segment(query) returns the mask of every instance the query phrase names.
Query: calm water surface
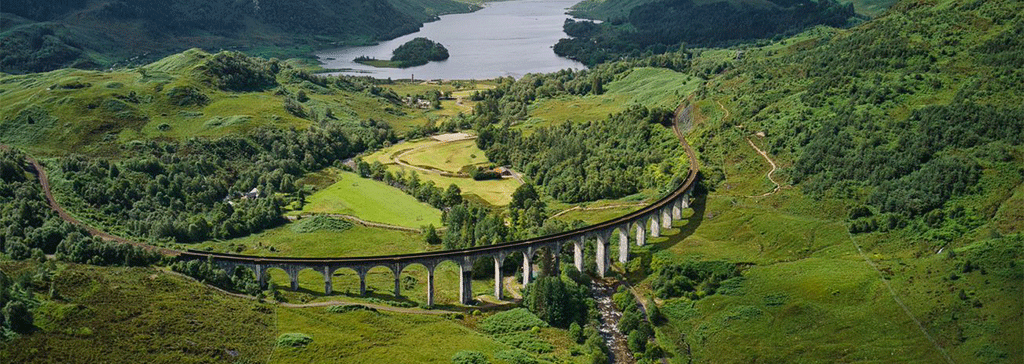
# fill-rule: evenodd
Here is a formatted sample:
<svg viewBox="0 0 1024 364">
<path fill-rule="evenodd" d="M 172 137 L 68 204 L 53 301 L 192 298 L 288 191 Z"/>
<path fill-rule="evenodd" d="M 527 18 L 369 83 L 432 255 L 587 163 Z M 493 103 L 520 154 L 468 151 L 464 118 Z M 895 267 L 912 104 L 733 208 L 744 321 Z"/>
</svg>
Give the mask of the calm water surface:
<svg viewBox="0 0 1024 364">
<path fill-rule="evenodd" d="M 316 54 L 325 68 L 347 70 L 342 74 L 367 75 L 379 78 L 407 79 L 413 76 L 417 79 L 487 79 L 502 76 L 512 76 L 518 78 L 528 73 L 547 73 L 569 68 L 576 69 L 586 68 L 581 63 L 556 56 L 551 47 L 561 38 L 567 37 L 562 30 L 563 21 L 570 17 L 564 12 L 580 0 L 516 0 L 486 4 L 485 8 L 473 13 L 445 15 L 440 20 L 425 24 L 420 31 L 372 46 L 354 47 L 323 51 Z M 358 64 L 353 61 L 356 57 L 365 56 L 380 59 L 390 59 L 392 50 L 415 37 L 424 37 L 443 44 L 449 51 L 450 56 L 448 60 L 405 69 L 379 68 Z"/>
</svg>

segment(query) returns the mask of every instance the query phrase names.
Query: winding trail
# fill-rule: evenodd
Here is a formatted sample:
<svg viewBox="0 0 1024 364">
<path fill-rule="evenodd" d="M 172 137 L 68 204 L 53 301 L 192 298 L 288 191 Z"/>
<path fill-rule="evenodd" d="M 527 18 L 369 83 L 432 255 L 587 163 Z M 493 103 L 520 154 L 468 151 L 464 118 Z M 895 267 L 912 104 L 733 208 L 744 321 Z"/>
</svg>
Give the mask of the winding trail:
<svg viewBox="0 0 1024 364">
<path fill-rule="evenodd" d="M 730 117 L 730 112 L 724 106 L 720 101 L 716 100 L 715 101 L 719 107 L 724 113 L 724 116 L 721 118 L 724 120 Z"/>
<path fill-rule="evenodd" d="M 778 182 L 774 180 L 772 176 L 777 169 L 776 163 L 762 150 L 754 144 L 750 138 L 746 138 L 751 147 L 752 147 L 771 165 L 771 169 L 767 174 L 767 179 L 775 185 L 774 189 L 771 191 L 758 196 L 750 196 L 753 197 L 765 197 L 777 192 L 782 187 Z"/>
<path fill-rule="evenodd" d="M 47 173 L 44 168 L 36 159 L 25 153 L 25 158 L 32 166 L 38 179 L 45 196 L 51 208 L 56 212 L 62 220 L 76 225 L 88 231 L 91 235 L 99 237 L 106 241 L 112 241 L 136 246 L 148 249 L 156 250 L 165 255 L 177 256 L 179 252 L 171 249 L 157 247 L 147 244 L 133 241 L 109 234 L 90 225 L 83 223 L 67 212 L 64 208 L 55 198 L 52 192 Z M 10 148 L 5 146 L 5 149 Z"/>
</svg>

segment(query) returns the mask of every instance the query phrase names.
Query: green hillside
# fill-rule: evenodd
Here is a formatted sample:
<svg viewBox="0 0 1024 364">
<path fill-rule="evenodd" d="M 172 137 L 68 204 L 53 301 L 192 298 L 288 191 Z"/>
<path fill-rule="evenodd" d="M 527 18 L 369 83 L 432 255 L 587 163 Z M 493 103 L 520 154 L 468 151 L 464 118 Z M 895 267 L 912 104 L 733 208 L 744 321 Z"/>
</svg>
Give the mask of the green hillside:
<svg viewBox="0 0 1024 364">
<path fill-rule="evenodd" d="M 3 21 L 0 25 L 0 69 L 7 73 L 42 72 L 64 67 L 97 68 L 117 64 L 138 64 L 190 48 L 229 49 L 270 56 L 306 56 L 312 49 L 349 44 L 359 44 L 392 38 L 415 31 L 426 21 L 435 19 L 439 14 L 474 11 L 478 6 L 447 0 L 317 0 L 240 2 L 231 0 L 198 1 L 194 0 L 157 1 L 91 0 L 74 0 L 43 4 L 29 0 L 13 0 L 4 2 Z"/>
<path fill-rule="evenodd" d="M 657 1 L 658 0 L 584 0 L 573 6 L 570 12 L 575 17 L 598 20 L 610 20 L 624 18 L 628 16 L 631 10 L 638 6 Z M 839 0 L 841 4 L 853 4 L 857 13 L 873 17 L 880 14 L 894 4 L 897 0 Z M 700 0 L 695 3 L 707 4 L 717 2 L 728 2 L 734 4 L 748 4 L 752 6 L 766 6 L 770 0 Z"/>
<path fill-rule="evenodd" d="M 629 57 L 641 57 L 646 54 L 661 54 L 692 46 L 719 47 L 762 39 L 778 39 L 817 25 L 843 27 L 856 20 L 853 4 L 842 4 L 834 0 L 695 1 L 691 0 L 661 0 L 649 2 L 607 2 L 590 11 L 594 16 L 606 16 L 607 21 L 601 22 L 566 20 L 563 29 L 572 38 L 562 38 L 554 47 L 555 53 L 591 66 L 611 60 Z"/>
</svg>

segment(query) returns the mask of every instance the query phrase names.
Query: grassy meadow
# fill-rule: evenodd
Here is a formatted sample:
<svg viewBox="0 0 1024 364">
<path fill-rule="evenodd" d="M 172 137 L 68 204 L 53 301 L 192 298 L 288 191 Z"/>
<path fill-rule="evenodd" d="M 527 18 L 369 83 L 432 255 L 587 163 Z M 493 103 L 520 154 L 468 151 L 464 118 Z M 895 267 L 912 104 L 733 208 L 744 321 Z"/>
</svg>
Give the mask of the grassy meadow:
<svg viewBox="0 0 1024 364">
<path fill-rule="evenodd" d="M 634 69 L 605 85 L 605 92 L 600 95 L 574 96 L 562 96 L 538 101 L 530 106 L 528 119 L 522 124 L 525 129 L 559 124 L 565 122 L 579 122 L 603 120 L 609 115 L 625 110 L 630 104 L 640 104 L 649 108 L 658 107 L 673 109 L 678 106 L 679 101 L 698 87 L 702 81 L 700 78 L 667 69 L 642 67 Z"/>
<path fill-rule="evenodd" d="M 393 173 L 417 173 L 422 182 L 431 182 L 440 187 L 445 188 L 452 183 L 460 187 L 464 198 L 479 200 L 493 206 L 504 206 L 511 202 L 511 195 L 521 183 L 514 179 L 477 181 L 470 178 L 449 177 L 417 170 L 395 163 L 394 159 L 405 152 L 416 149 L 403 157 L 403 161 L 410 164 L 448 171 L 457 172 L 467 165 L 476 165 L 489 163 L 483 151 L 477 148 L 473 140 L 447 143 L 431 139 L 422 139 L 401 143 L 381 149 L 362 158 L 368 163 L 381 162 Z"/>
<path fill-rule="evenodd" d="M 353 172 L 336 171 L 334 177 L 337 182 L 307 197 L 308 201 L 302 210 L 292 213 L 335 214 L 353 215 L 367 221 L 412 228 L 429 225 L 441 226 L 441 211 L 429 205 L 418 201 L 413 197 L 396 188 L 372 179 L 362 178 Z"/>
</svg>

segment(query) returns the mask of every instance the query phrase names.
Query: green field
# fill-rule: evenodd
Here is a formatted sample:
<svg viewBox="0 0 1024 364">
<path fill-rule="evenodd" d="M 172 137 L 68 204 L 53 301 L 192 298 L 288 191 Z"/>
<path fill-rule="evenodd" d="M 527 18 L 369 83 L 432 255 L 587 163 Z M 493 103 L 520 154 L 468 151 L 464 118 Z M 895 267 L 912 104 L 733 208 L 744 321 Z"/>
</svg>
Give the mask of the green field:
<svg viewBox="0 0 1024 364">
<path fill-rule="evenodd" d="M 463 140 L 461 141 L 449 142 L 438 145 L 412 151 L 404 154 L 400 157 L 402 161 L 415 166 L 428 167 L 453 173 L 458 173 L 462 171 L 463 167 L 479 165 L 488 163 L 488 160 L 484 152 L 477 147 L 475 140 Z"/>
<path fill-rule="evenodd" d="M 605 93 L 600 95 L 574 96 L 562 96 L 538 101 L 530 106 L 529 118 L 523 125 L 527 128 L 547 126 L 567 122 L 579 122 L 603 120 L 609 115 L 625 110 L 630 104 L 640 104 L 649 108 L 656 107 L 675 109 L 682 98 L 696 90 L 702 81 L 700 78 L 666 69 L 656 68 L 637 68 L 626 73 L 605 86 Z"/>
<path fill-rule="evenodd" d="M 441 226 L 441 212 L 427 204 L 420 202 L 398 189 L 371 179 L 362 178 L 351 172 L 338 171 L 336 183 L 309 196 L 308 201 L 300 213 L 331 214 L 344 214 L 356 216 L 363 220 L 385 224 L 415 228 L 432 224 L 436 226 Z"/>
<path fill-rule="evenodd" d="M 356 224 L 344 231 L 322 230 L 311 232 L 298 232 L 293 228 L 294 222 L 283 226 L 245 237 L 222 241 L 210 241 L 195 245 L 195 249 L 209 249 L 220 252 L 232 252 L 250 255 L 273 256 L 328 257 L 368 256 L 413 253 L 426 251 L 429 247 L 423 242 L 423 238 L 418 234 L 386 229 L 366 227 Z"/>
<path fill-rule="evenodd" d="M 448 363 L 453 355 L 460 350 L 471 350 L 480 351 L 491 357 L 498 351 L 508 348 L 489 337 L 454 321 L 432 315 L 408 315 L 380 312 L 359 311 L 340 314 L 327 312 L 322 308 L 304 309 L 278 309 L 278 327 L 280 332 L 298 332 L 310 335 L 314 340 L 304 348 L 275 347 L 271 363 L 343 362 L 364 363 Z"/>
<path fill-rule="evenodd" d="M 511 202 L 511 195 L 521 183 L 514 179 L 509 179 L 478 181 L 468 178 L 447 177 L 432 173 L 417 170 L 394 163 L 394 158 L 406 151 L 422 147 L 425 147 L 414 153 L 420 161 L 429 161 L 443 167 L 451 167 L 462 162 L 446 162 L 450 160 L 475 161 L 487 162 L 482 152 L 478 151 L 472 141 L 453 143 L 463 147 L 449 148 L 445 143 L 430 139 L 423 139 L 394 145 L 377 151 L 363 158 L 367 163 L 380 162 L 387 166 L 388 170 L 394 173 L 402 172 L 409 173 L 416 172 L 422 182 L 432 182 L 437 186 L 445 188 L 451 184 L 456 184 L 461 190 L 464 197 L 480 201 L 495 206 L 504 206 Z M 452 152 L 460 153 L 453 156 Z"/>
</svg>

